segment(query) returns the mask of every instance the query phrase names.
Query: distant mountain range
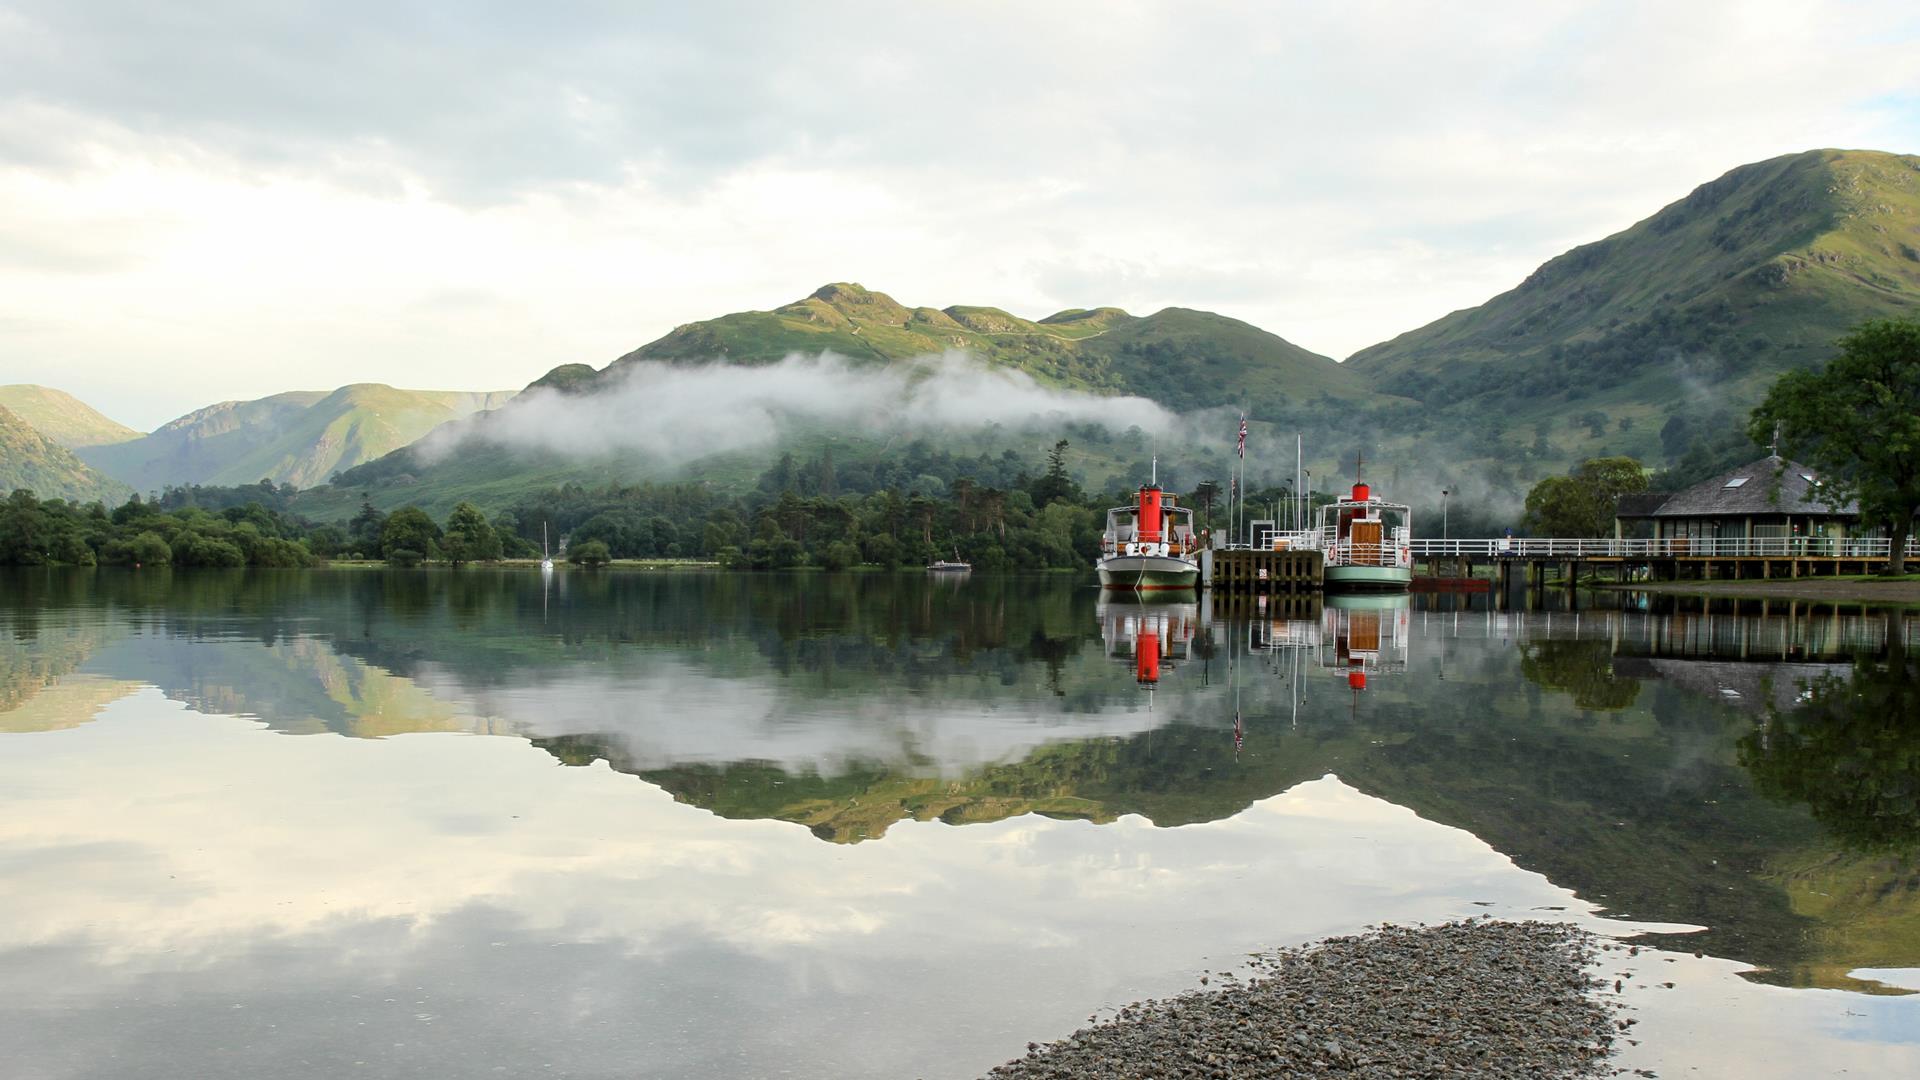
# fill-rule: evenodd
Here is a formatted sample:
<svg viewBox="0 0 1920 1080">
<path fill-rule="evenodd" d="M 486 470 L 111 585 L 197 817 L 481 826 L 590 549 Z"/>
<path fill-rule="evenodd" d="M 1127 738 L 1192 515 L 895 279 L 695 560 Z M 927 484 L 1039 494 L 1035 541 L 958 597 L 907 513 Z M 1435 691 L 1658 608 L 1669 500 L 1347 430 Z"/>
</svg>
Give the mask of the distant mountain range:
<svg viewBox="0 0 1920 1080">
<path fill-rule="evenodd" d="M 738 313 L 686 325 L 613 361 L 599 377 L 616 377 L 634 365 L 648 362 L 766 364 L 791 355 L 832 351 L 856 361 L 884 363 L 950 350 L 964 350 L 995 365 L 1018 368 L 1044 383 L 1102 393 L 1139 395 L 1179 410 L 1274 398 L 1366 400 L 1374 395 L 1358 378 L 1331 358 L 1307 350 L 1250 324 L 1210 312 L 1171 307 L 1141 318 L 1117 308 L 1068 309 L 1033 322 L 989 306 L 905 307 L 887 294 L 837 282 L 776 310 Z"/>
<path fill-rule="evenodd" d="M 83 446 L 77 453 L 95 467 L 144 491 L 172 484 L 237 485 L 267 480 L 303 488 L 325 483 L 331 475 L 409 444 L 444 423 L 504 404 L 514 393 L 406 390 L 379 384 L 354 384 L 331 391 L 289 392 L 252 401 L 219 403 L 183 416 L 146 435 L 115 444 Z"/>
<path fill-rule="evenodd" d="M 0 405 L 0 493 L 9 493 L 18 489 L 27 489 L 46 499 L 58 498 L 78 502 L 104 501 L 111 506 L 123 501 L 133 492 L 128 485 L 99 473 L 4 405 Z"/>
<path fill-rule="evenodd" d="M 989 306 L 909 307 L 857 284 L 833 283 L 776 310 L 735 313 L 684 325 L 599 369 L 579 363 L 554 368 L 531 385 L 585 397 L 610 391 L 642 364 L 756 366 L 827 351 L 874 368 L 957 349 L 1051 387 L 1147 397 L 1177 411 L 1229 405 L 1286 434 L 1304 429 L 1319 476 L 1343 475 L 1364 451 L 1371 475 L 1400 483 L 1400 474 L 1480 479 L 1491 497 L 1517 497 L 1533 479 L 1595 454 L 1624 453 L 1666 465 L 1710 437 L 1737 441 L 1741 418 L 1781 371 L 1823 362 L 1836 338 L 1865 318 L 1920 313 L 1920 157 L 1865 151 L 1814 150 L 1736 168 L 1630 228 L 1552 259 L 1509 292 L 1357 353 L 1342 365 L 1237 319 L 1178 307 L 1139 317 L 1114 307 L 1066 310 L 1032 321 Z M 27 420 L 104 472 L 145 490 L 166 483 L 251 483 L 265 478 L 309 488 L 345 471 L 341 492 L 314 491 L 313 511 L 332 517 L 369 495 L 377 504 L 445 506 L 458 497 L 498 506 L 537 486 L 644 479 L 646 463 L 612 454 L 591 461 L 484 446 L 433 463 L 405 448 L 441 423 L 462 420 L 479 433 L 511 395 L 423 392 L 364 385 L 211 406 L 137 439 L 67 396 L 28 387 L 0 390 Z M 720 449 L 694 473 L 743 484 L 763 464 Z M 882 453 L 847 431 L 845 453 Z"/>
<path fill-rule="evenodd" d="M 0 385 L 0 406 L 10 410 L 17 419 L 30 425 L 49 440 L 68 450 L 123 442 L 141 437 L 141 433 L 108 418 L 73 396 L 56 389 L 30 384 Z"/>
</svg>

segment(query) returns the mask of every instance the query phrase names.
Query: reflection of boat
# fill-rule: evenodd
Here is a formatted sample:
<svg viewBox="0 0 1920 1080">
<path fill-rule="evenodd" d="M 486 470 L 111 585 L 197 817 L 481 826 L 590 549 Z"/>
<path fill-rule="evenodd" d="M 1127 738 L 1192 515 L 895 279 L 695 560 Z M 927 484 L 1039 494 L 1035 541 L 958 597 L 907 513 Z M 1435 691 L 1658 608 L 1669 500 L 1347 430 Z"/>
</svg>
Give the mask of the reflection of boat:
<svg viewBox="0 0 1920 1080">
<path fill-rule="evenodd" d="M 1197 602 L 1149 602 L 1121 599 L 1099 602 L 1098 611 L 1108 657 L 1132 662 L 1139 684 L 1150 687 L 1158 683 L 1163 665 L 1169 668 L 1191 657 L 1194 639 L 1203 627 L 1201 607 Z"/>
<path fill-rule="evenodd" d="M 1410 634 L 1410 598 L 1404 595 L 1328 596 L 1323 609 L 1319 659 L 1322 667 L 1344 674 L 1351 689 L 1364 690 L 1369 675 L 1407 671 Z"/>
<path fill-rule="evenodd" d="M 1096 567 L 1102 588 L 1118 590 L 1183 590 L 1196 588 L 1199 578 L 1198 546 L 1192 526 L 1192 510 L 1176 506 L 1174 498 L 1164 492 L 1154 483 L 1139 489 L 1135 504 L 1109 509 L 1100 554 Z"/>
<path fill-rule="evenodd" d="M 1324 584 L 1328 591 L 1365 589 L 1404 590 L 1410 587 L 1412 576 L 1410 506 L 1385 502 L 1374 495 L 1367 483 L 1355 483 L 1348 498 L 1336 500 L 1320 509 L 1319 545 L 1324 553 Z"/>
</svg>

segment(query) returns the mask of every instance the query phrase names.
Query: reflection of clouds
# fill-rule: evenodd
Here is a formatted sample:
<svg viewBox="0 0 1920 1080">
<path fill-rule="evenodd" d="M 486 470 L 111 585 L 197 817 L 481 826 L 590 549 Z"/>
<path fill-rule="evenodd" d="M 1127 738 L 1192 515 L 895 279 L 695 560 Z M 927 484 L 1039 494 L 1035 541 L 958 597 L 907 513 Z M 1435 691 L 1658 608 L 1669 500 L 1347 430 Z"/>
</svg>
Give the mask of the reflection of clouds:
<svg viewBox="0 0 1920 1080">
<path fill-rule="evenodd" d="M 1054 742 L 1136 734 L 1171 722 L 1173 714 L 1139 709 L 1068 711 L 1022 699 L 946 701 L 939 696 L 877 686 L 832 697 L 795 695 L 773 674 L 714 673 L 672 655 L 650 654 L 611 672 L 600 666 L 568 666 L 511 687 L 473 686 L 446 665 L 423 665 L 413 679 L 435 701 L 469 715 L 503 719 L 528 736 L 596 735 L 625 753 L 629 765 L 640 770 L 762 760 L 792 771 L 837 775 L 858 762 L 909 766 L 951 776 L 985 765 L 1021 760 L 1039 746 Z"/>
<path fill-rule="evenodd" d="M 824 845 L 790 824 L 721 820 L 602 767 L 565 770 L 519 741 L 430 735 L 380 741 L 266 738 L 250 721 L 198 715 L 148 690 L 108 707 L 97 724 L 9 743 L 0 769 L 0 1041 L 27 1048 L 28 1072 L 103 1075 L 109 1051 L 132 1073 L 168 1060 L 189 1076 L 212 1043 L 236 1047 L 232 1074 L 335 1075 L 363 1059 L 367 1075 L 476 1074 L 496 1066 L 642 1076 L 831 1076 L 974 1075 L 1034 1037 L 1064 1034 L 1096 1007 L 1185 988 L 1196 968 L 1229 966 L 1250 949 L 1357 929 L 1360 924 L 1568 907 L 1568 917 L 1594 922 L 1590 907 L 1462 831 L 1438 825 L 1328 778 L 1301 784 L 1224 821 L 1164 830 L 1131 816 L 1105 826 L 1032 817 L 963 827 L 902 821 L 882 844 Z M 1776 990 L 1745 984 L 1722 962 L 1661 964 L 1645 951 L 1641 966 L 1694 971 L 1688 994 L 1635 999 L 1644 1023 L 1659 1015 L 1673 1032 L 1656 1059 Z M 1828 997 L 1767 998 L 1771 1029 L 1741 1021 L 1758 1047 L 1792 1034 L 1779 1063 L 1890 1062 L 1884 1048 L 1835 1049 L 1818 1034 Z M 61 1006 L 47 1018 L 26 1011 L 57 971 Z"/>
<path fill-rule="evenodd" d="M 1026 818 L 993 826 L 903 823 L 884 845 L 822 846 L 803 830 L 772 821 L 725 822 L 603 768 L 561 771 L 517 741 L 424 737 L 371 741 L 261 739 L 252 723 L 194 714 L 148 690 L 106 709 L 100 722 L 10 757 L 0 770 L 8 796 L 0 834 L 15 868 L 1 933 L 13 946 L 116 929 L 105 943 L 117 951 L 219 955 L 239 936 L 310 931 L 341 919 L 400 917 L 426 921 L 480 899 L 516 910 L 528 925 L 641 949 L 689 935 L 750 951 L 803 943 L 820 946 L 927 925 L 926 905 L 940 909 L 940 934 L 969 938 L 968 924 L 1054 929 L 1077 941 L 1071 927 L 1118 900 L 1185 912 L 1202 896 L 1225 913 L 1278 890 L 1291 896 L 1289 917 L 1337 927 L 1359 897 L 1409 896 L 1404 880 L 1442 881 L 1459 894 L 1514 892 L 1563 899 L 1561 892 L 1514 868 L 1466 833 L 1433 825 L 1326 778 L 1265 801 L 1231 820 L 1171 831 L 1132 817 L 1107 826 Z M 15 783 L 15 772 L 61 776 L 60 785 Z M 1062 928 L 1061 904 L 1084 904 Z"/>
</svg>

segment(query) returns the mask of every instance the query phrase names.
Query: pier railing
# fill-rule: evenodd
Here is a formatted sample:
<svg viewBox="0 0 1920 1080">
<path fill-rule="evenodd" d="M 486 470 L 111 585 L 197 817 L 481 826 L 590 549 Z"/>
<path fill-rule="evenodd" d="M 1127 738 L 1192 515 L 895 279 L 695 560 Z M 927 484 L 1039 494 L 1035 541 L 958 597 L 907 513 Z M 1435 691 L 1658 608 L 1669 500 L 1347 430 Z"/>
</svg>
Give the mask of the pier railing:
<svg viewBox="0 0 1920 1080">
<path fill-rule="evenodd" d="M 1741 538 L 1672 538 L 1650 539 L 1575 538 L 1414 539 L 1409 542 L 1415 559 L 1440 557 L 1542 559 L 1618 558 L 1623 559 L 1805 558 L 1884 559 L 1892 552 L 1890 538 L 1763 537 Z M 1907 557 L 1920 556 L 1920 537 L 1908 539 L 1906 550 Z"/>
</svg>

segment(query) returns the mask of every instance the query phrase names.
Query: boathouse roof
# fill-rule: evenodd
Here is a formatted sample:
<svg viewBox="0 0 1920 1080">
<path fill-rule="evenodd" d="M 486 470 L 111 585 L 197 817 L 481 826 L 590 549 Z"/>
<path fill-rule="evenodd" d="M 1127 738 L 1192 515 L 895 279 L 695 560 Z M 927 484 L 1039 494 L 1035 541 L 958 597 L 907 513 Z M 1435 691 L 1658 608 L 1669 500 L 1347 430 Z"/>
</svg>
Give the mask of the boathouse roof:
<svg viewBox="0 0 1920 1080">
<path fill-rule="evenodd" d="M 1735 517 L 1788 514 L 1801 516 L 1858 518 L 1857 503 L 1849 501 L 1836 510 L 1820 499 L 1818 491 L 1819 478 L 1811 467 L 1777 457 L 1766 457 L 1663 497 L 1625 497 L 1619 502 L 1618 516 L 1625 519 Z"/>
</svg>

